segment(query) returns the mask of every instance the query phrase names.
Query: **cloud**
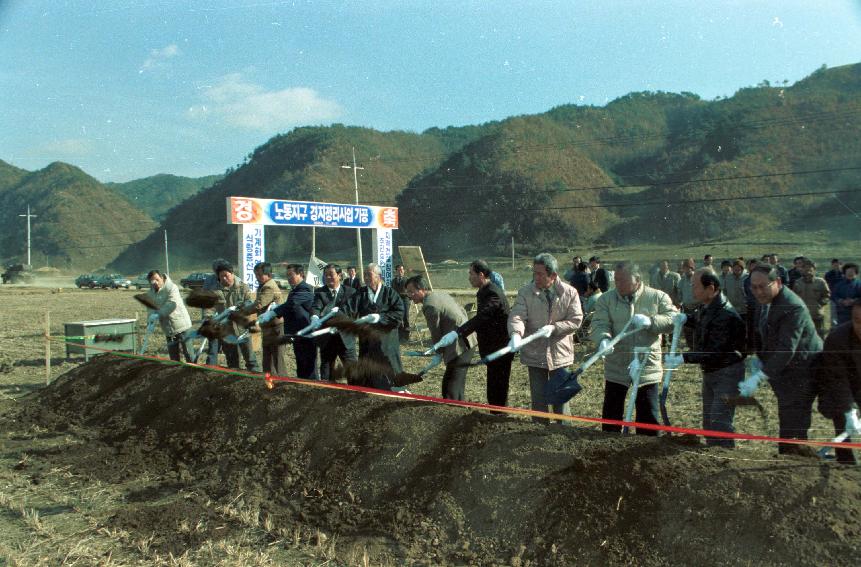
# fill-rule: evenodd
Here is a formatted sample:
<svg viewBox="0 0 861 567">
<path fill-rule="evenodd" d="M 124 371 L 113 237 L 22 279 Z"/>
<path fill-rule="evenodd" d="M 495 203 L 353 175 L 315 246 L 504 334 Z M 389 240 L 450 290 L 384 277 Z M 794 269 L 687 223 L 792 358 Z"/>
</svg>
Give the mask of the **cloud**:
<svg viewBox="0 0 861 567">
<path fill-rule="evenodd" d="M 232 125 L 247 129 L 268 131 L 286 129 L 304 124 L 313 124 L 327 122 L 337 118 L 343 114 L 343 109 L 337 102 L 323 98 L 313 89 L 306 87 L 294 87 L 270 91 L 259 85 L 244 80 L 240 73 L 226 75 L 215 85 L 206 87 L 202 96 L 203 102 L 188 109 L 187 116 L 197 119 L 211 116 Z"/>
<path fill-rule="evenodd" d="M 166 66 L 166 61 L 180 54 L 180 50 L 176 44 L 171 44 L 159 49 L 151 49 L 149 56 L 144 62 L 138 72 L 142 73 L 146 70 L 150 70 Z"/>
<path fill-rule="evenodd" d="M 92 154 L 94 150 L 94 146 L 90 140 L 82 138 L 67 138 L 69 139 L 55 140 L 47 142 L 40 147 L 39 151 L 60 157 L 78 157 Z"/>
</svg>

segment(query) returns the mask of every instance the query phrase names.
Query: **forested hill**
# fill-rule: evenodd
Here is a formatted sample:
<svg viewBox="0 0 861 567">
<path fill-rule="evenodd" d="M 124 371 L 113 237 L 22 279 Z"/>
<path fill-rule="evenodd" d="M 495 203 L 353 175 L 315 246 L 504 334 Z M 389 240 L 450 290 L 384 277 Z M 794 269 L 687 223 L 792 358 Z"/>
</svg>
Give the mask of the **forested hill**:
<svg viewBox="0 0 861 567">
<path fill-rule="evenodd" d="M 55 162 L 36 172 L 21 170 L 0 162 L 0 249 L 4 258 L 11 260 L 26 261 L 26 219 L 17 216 L 26 212 L 28 204 L 36 218 L 32 219 L 32 262 L 40 267 L 46 262 L 54 267 L 89 269 L 102 267 L 130 244 L 152 231 L 158 225 L 151 218 L 124 198 L 74 166 L 60 162 Z"/>
<path fill-rule="evenodd" d="M 205 188 L 210 186 L 223 177 L 222 175 L 213 175 L 197 178 L 192 178 L 166 174 L 157 175 L 121 183 L 105 183 L 106 186 L 115 190 L 126 197 L 129 201 L 155 219 L 162 220 L 170 209 Z"/>
</svg>

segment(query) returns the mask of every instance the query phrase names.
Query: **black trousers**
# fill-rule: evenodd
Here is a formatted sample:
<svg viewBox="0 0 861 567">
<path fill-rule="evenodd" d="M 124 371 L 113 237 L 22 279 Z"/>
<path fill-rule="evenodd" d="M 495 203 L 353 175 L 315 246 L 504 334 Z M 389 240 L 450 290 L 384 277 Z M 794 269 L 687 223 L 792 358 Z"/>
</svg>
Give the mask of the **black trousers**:
<svg viewBox="0 0 861 567">
<path fill-rule="evenodd" d="M 293 344 L 294 355 L 296 359 L 297 373 L 297 378 L 310 379 L 318 379 L 316 371 L 316 362 L 317 352 L 316 345 L 313 339 L 297 338 Z"/>
<path fill-rule="evenodd" d="M 350 362 L 354 362 L 358 360 L 355 346 L 351 349 L 347 348 L 341 336 L 335 335 L 328 338 L 326 342 L 320 348 L 320 376 L 321 380 L 331 381 L 332 371 L 336 361 L 339 357 L 343 363 Z"/>
<path fill-rule="evenodd" d="M 771 380 L 770 384 L 777 398 L 779 427 L 779 437 L 790 439 L 807 439 L 812 417 L 812 408 L 815 397 L 815 391 L 806 366 L 792 369 Z M 786 452 L 788 446 L 791 453 L 796 447 L 792 445 L 778 444 L 779 453 Z"/>
<path fill-rule="evenodd" d="M 646 385 L 640 385 L 638 389 L 635 404 L 635 421 L 643 423 L 659 424 L 659 406 L 658 383 Z M 603 403 L 602 418 L 607 419 L 620 420 L 624 419 L 625 403 L 629 386 L 605 381 L 605 395 Z M 602 431 L 618 432 L 622 429 L 620 425 L 602 424 Z M 640 435 L 657 436 L 658 431 L 636 428 L 636 434 Z"/>
<path fill-rule="evenodd" d="M 487 364 L 487 385 L 486 387 L 488 404 L 500 406 L 507 406 L 507 402 L 512 362 L 514 358 L 514 354 L 509 354 Z"/>
<path fill-rule="evenodd" d="M 835 455 L 838 463 L 855 465 L 857 462 L 852 449 L 835 449 Z M 835 436 L 844 432 L 846 424 L 845 415 L 840 414 L 832 419 L 833 421 L 835 429 Z M 852 438 L 848 438 L 843 442 L 851 442 Z"/>
</svg>

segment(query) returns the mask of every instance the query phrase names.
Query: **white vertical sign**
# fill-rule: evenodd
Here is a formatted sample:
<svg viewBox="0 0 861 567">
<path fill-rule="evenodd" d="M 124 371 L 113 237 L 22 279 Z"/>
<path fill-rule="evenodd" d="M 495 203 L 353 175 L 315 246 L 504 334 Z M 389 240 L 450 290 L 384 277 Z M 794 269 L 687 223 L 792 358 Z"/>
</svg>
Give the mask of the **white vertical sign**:
<svg viewBox="0 0 861 567">
<path fill-rule="evenodd" d="M 391 229 L 372 229 L 373 255 L 376 263 L 380 266 L 383 281 L 390 286 L 393 276 L 393 241 Z"/>
<path fill-rule="evenodd" d="M 264 261 L 265 254 L 264 225 L 260 224 L 240 224 L 239 247 L 239 264 L 242 281 L 246 283 L 252 291 L 256 291 L 258 283 L 254 275 L 253 269 L 256 264 Z"/>
</svg>

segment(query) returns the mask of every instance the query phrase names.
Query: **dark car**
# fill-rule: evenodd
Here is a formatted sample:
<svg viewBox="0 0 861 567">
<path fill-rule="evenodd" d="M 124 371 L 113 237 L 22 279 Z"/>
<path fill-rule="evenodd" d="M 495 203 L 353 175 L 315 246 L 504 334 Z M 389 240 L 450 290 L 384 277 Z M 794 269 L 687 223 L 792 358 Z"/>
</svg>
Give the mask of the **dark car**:
<svg viewBox="0 0 861 567">
<path fill-rule="evenodd" d="M 80 274 L 75 280 L 75 286 L 79 288 L 95 288 L 99 276 L 92 274 Z"/>
<path fill-rule="evenodd" d="M 180 284 L 185 288 L 192 289 L 197 289 L 202 288 L 206 279 L 210 274 L 206 272 L 196 272 L 188 275 L 180 280 Z"/>
<path fill-rule="evenodd" d="M 95 285 L 104 289 L 114 289 L 123 288 L 128 289 L 131 285 L 131 281 L 122 275 L 116 274 L 107 274 L 99 277 Z"/>
<path fill-rule="evenodd" d="M 139 290 L 145 288 L 150 288 L 150 282 L 148 278 L 147 279 L 148 272 L 140 275 L 133 280 L 132 279 L 132 284 Z"/>
</svg>

